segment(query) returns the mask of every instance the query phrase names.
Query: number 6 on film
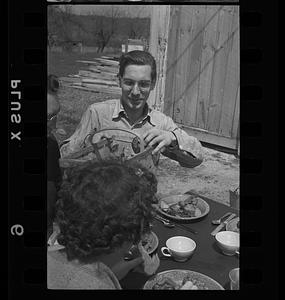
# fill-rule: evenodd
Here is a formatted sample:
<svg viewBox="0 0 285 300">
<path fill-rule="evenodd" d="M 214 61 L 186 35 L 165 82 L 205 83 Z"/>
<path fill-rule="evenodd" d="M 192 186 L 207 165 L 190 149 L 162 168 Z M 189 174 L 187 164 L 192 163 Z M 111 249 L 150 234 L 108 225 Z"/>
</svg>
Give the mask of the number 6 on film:
<svg viewBox="0 0 285 300">
<path fill-rule="evenodd" d="M 19 236 L 23 235 L 24 231 L 24 229 L 22 225 L 16 224 L 12 226 L 11 229 L 11 234 L 14 235 L 15 235 L 15 234 Z"/>
</svg>

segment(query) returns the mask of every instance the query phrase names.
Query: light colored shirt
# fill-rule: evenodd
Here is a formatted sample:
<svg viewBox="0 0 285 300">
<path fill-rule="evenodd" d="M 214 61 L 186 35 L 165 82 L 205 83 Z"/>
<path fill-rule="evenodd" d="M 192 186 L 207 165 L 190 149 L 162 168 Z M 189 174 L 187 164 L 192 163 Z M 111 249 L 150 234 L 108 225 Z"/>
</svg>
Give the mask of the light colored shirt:
<svg viewBox="0 0 285 300">
<path fill-rule="evenodd" d="M 82 149 L 86 146 L 86 137 L 93 129 L 99 130 L 109 128 L 117 128 L 129 130 L 140 136 L 141 136 L 149 130 L 154 127 L 161 130 L 167 131 L 171 131 L 175 134 L 178 144 L 178 148 L 174 150 L 167 149 L 163 154 L 168 157 L 179 162 L 181 166 L 187 167 L 191 168 L 201 164 L 203 160 L 203 147 L 197 138 L 190 136 L 176 125 L 172 119 L 161 112 L 152 109 L 147 105 L 144 113 L 141 119 L 131 126 L 126 113 L 119 99 L 116 99 L 92 104 L 88 108 L 83 115 L 80 122 L 72 136 L 63 142 L 60 151 L 63 158 L 71 153 L 76 152 Z"/>
<path fill-rule="evenodd" d="M 47 288 L 50 289 L 108 289 L 122 289 L 118 280 L 114 274 L 109 267 L 104 264 L 100 262 L 96 262 L 92 264 L 85 265 L 81 265 L 77 263 L 71 262 L 67 260 L 65 252 L 61 250 L 62 251 L 53 251 L 47 252 Z"/>
</svg>

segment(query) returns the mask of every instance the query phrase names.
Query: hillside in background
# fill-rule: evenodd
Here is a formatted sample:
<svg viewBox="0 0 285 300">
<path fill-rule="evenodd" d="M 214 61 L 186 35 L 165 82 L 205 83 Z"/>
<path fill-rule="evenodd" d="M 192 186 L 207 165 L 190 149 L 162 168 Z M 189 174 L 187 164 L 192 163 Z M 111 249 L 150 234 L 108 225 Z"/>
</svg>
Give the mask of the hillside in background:
<svg viewBox="0 0 285 300">
<path fill-rule="evenodd" d="M 103 40 L 106 42 L 108 47 L 121 47 L 121 44 L 125 42 L 126 39 L 143 39 L 148 40 L 150 32 L 150 18 L 129 18 L 120 16 L 120 12 L 111 16 L 83 15 L 76 15 L 69 13 L 65 13 L 61 11 L 57 11 L 53 10 L 48 11 L 48 37 L 58 41 L 81 41 L 86 46 L 100 46 Z"/>
</svg>

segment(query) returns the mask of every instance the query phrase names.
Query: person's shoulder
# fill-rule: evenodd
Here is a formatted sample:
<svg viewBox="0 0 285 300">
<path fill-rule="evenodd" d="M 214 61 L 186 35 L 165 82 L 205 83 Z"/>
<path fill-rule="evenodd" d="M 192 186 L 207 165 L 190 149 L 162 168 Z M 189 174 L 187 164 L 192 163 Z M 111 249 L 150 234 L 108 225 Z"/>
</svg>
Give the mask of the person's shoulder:
<svg viewBox="0 0 285 300">
<path fill-rule="evenodd" d="M 100 266 L 96 263 L 92 265 L 85 265 L 81 267 L 79 267 L 76 273 L 74 273 L 69 283 L 69 288 L 90 289 L 117 289 L 117 287 L 113 282 L 109 276 L 105 269 L 101 269 L 101 264 Z"/>
<path fill-rule="evenodd" d="M 163 116 L 166 117 L 166 116 L 163 112 L 159 111 L 161 110 L 151 109 L 150 114 L 153 115 Z"/>
<path fill-rule="evenodd" d="M 99 102 L 94 103 L 89 106 L 89 109 L 92 110 L 102 110 L 111 109 L 115 107 L 116 105 L 120 100 L 118 99 L 109 99 L 111 100 L 107 100 Z"/>
<path fill-rule="evenodd" d="M 49 289 L 69 289 L 75 287 L 77 287 L 80 283 L 77 282 L 80 277 L 78 274 L 79 272 L 81 276 L 81 273 L 77 267 L 76 267 L 66 259 L 66 255 L 65 255 L 59 251 L 48 251 L 47 256 L 47 284 Z M 74 277 L 77 284 L 73 284 Z"/>
<path fill-rule="evenodd" d="M 60 251 L 62 250 L 50 250 L 50 248 L 48 248 L 47 255 L 47 267 L 49 274 L 57 274 L 61 272 L 65 272 L 66 267 L 68 267 L 68 262 L 65 255 Z"/>
<path fill-rule="evenodd" d="M 158 110 L 152 109 L 151 109 L 149 113 L 150 116 L 152 121 L 155 123 L 161 124 L 161 122 L 163 122 L 165 120 L 171 119 L 171 118 L 162 112 Z"/>
</svg>

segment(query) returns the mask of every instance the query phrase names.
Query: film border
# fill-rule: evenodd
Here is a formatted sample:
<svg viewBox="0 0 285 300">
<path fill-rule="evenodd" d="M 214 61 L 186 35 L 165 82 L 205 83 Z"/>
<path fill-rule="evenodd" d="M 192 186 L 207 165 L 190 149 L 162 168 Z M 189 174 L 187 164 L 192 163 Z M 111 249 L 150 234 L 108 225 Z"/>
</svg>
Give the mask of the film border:
<svg viewBox="0 0 285 300">
<path fill-rule="evenodd" d="M 19 293 L 30 290 L 46 290 L 46 257 L 45 253 L 46 245 L 45 229 L 46 217 L 45 203 L 41 203 L 46 197 L 46 177 L 45 173 L 46 141 L 45 137 L 46 103 L 46 60 L 46 1 L 22 1 L 10 0 L 9 5 L 9 92 L 8 139 L 9 155 L 8 159 L 9 197 L 8 220 L 9 232 L 8 242 L 9 260 L 9 280 L 10 296 L 15 296 L 16 286 Z M 279 207 L 277 189 L 277 174 L 275 166 L 278 162 L 276 150 L 278 149 L 277 126 L 277 68 L 277 8 L 272 5 L 252 3 L 241 3 L 241 164 L 241 198 L 248 201 L 254 201 L 252 205 L 243 204 L 241 200 L 242 229 L 245 233 L 242 243 L 241 268 L 245 267 L 245 272 L 241 274 L 245 281 L 240 290 L 254 293 L 257 289 L 262 291 L 266 282 L 271 282 L 273 288 L 277 287 L 278 240 L 277 213 Z M 268 200 L 272 206 L 268 214 Z M 265 35 L 268 39 L 267 43 L 263 42 Z M 259 226 L 265 219 L 265 226 Z M 270 235 L 271 243 L 266 243 Z M 264 76 L 264 70 L 266 70 L 266 82 Z M 265 101 L 271 97 L 273 101 Z M 270 178 L 265 177 L 270 173 Z"/>
</svg>

